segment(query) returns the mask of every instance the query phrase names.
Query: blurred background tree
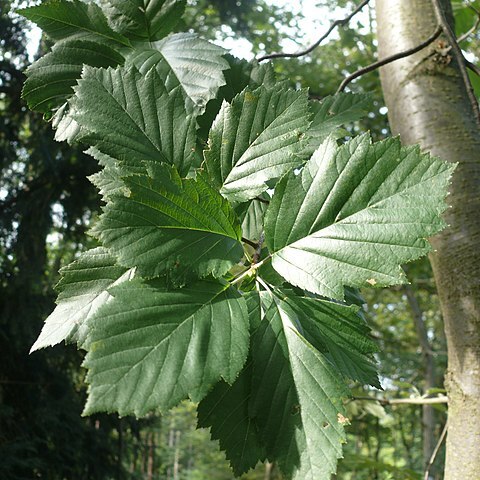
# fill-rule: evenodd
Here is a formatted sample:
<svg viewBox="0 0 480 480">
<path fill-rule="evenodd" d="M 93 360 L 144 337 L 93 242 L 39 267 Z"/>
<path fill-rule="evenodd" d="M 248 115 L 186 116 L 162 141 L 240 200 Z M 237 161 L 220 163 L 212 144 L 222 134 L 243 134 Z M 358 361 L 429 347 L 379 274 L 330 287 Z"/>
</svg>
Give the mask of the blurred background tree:
<svg viewBox="0 0 480 480">
<path fill-rule="evenodd" d="M 105 415 L 81 418 L 85 394 L 80 353 L 73 347 L 57 346 L 48 353 L 27 354 L 45 318 L 52 309 L 58 269 L 69 262 L 94 242 L 85 234 L 91 220 L 101 206 L 94 188 L 85 177 L 95 172 L 95 163 L 79 150 L 54 141 L 50 126 L 38 115 L 29 111 L 20 97 L 25 68 L 32 62 L 27 51 L 29 26 L 13 13 L 11 0 L 0 0 L 0 170 L 0 391 L 0 479 L 112 479 L 225 480 L 233 478 L 224 457 L 206 430 L 195 430 L 195 407 L 187 401 L 165 416 L 153 415 L 141 420 Z M 427 260 L 408 266 L 412 287 L 368 291 L 368 317 L 382 352 L 377 355 L 384 392 L 355 388 L 355 398 L 348 404 L 349 418 L 348 441 L 337 477 L 343 480 L 420 479 L 429 454 L 423 450 L 426 436 L 436 443 L 445 422 L 445 406 L 430 406 L 432 422 L 425 424 L 425 408 L 417 405 L 387 404 L 372 400 L 426 395 L 442 391 L 446 349 L 438 300 Z M 301 49 L 326 30 L 331 19 L 342 18 L 359 3 L 346 0 L 315 1 L 318 13 L 313 21 L 306 18 L 312 10 L 312 1 L 294 2 L 266 0 L 190 0 L 181 29 L 190 28 L 250 58 L 277 51 Z M 274 62 L 276 73 L 296 87 L 309 87 L 312 98 L 320 99 L 335 92 L 345 75 L 376 60 L 375 20 L 374 9 L 370 6 L 308 55 L 295 59 L 279 59 Z M 348 135 L 369 129 L 376 140 L 390 133 L 377 72 L 372 72 L 350 85 L 350 91 L 372 94 L 372 109 L 365 118 L 347 127 Z M 461 1 L 454 2 L 458 35 L 468 32 L 475 23 L 475 17 Z M 246 480 L 280 478 L 275 466 L 268 463 L 242 477 Z M 479 35 L 473 31 L 461 44 L 474 56 L 479 53 Z M 440 449 L 431 478 L 442 479 L 442 453 Z M 40 49 L 48 49 L 48 43 L 42 40 Z M 310 20 L 310 32 L 305 31 L 306 20 Z"/>
</svg>

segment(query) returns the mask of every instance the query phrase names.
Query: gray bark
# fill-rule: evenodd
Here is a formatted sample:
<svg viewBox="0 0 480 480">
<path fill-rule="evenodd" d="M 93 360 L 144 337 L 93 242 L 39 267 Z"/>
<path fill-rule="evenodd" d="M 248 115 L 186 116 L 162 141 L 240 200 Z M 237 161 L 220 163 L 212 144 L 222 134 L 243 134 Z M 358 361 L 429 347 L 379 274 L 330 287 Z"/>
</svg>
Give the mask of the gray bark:
<svg viewBox="0 0 480 480">
<path fill-rule="evenodd" d="M 459 163 L 453 179 L 448 200 L 450 207 L 444 216 L 450 227 L 431 240 L 436 252 L 432 255 L 432 264 L 442 309 L 448 346 L 448 368 L 445 381 L 449 399 L 449 412 L 445 480 L 474 480 L 479 478 L 480 466 L 480 157 L 480 134 L 458 66 L 448 50 L 448 43 L 443 37 L 415 55 L 383 67 L 381 77 L 392 132 L 400 135 L 405 144 L 419 143 L 423 149 L 448 161 Z M 430 0 L 377 0 L 377 13 L 379 52 L 380 58 L 414 46 L 429 36 L 437 26 L 434 11 Z M 443 6 L 450 15 L 450 3 L 443 0 Z"/>
</svg>

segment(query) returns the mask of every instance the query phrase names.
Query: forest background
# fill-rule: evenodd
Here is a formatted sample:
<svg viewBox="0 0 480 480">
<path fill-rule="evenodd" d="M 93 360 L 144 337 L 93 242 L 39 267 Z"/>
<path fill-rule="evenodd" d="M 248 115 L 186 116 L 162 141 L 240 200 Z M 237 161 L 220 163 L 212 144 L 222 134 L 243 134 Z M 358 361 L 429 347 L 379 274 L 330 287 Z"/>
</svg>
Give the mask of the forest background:
<svg viewBox="0 0 480 480">
<path fill-rule="evenodd" d="M 101 206 L 94 188 L 85 177 L 95 172 L 95 162 L 79 150 L 54 141 L 50 126 L 38 115 L 29 111 L 20 96 L 26 67 L 32 62 L 30 26 L 12 11 L 20 5 L 7 0 L 0 0 L 0 335 L 0 479 L 112 479 L 225 480 L 233 478 L 217 443 L 210 441 L 208 431 L 195 429 L 195 408 L 186 402 L 165 416 L 153 415 L 141 420 L 101 414 L 82 419 L 81 412 L 86 393 L 80 366 L 82 353 L 63 345 L 28 356 L 28 352 L 54 302 L 58 270 L 95 243 L 85 232 Z M 354 397 L 348 404 L 348 442 L 336 477 L 340 479 L 422 479 L 427 468 L 432 479 L 443 479 L 444 448 L 439 444 L 446 421 L 446 404 L 418 405 L 414 401 L 444 394 L 443 379 L 447 358 L 440 308 L 428 259 L 407 265 L 411 285 L 363 292 L 368 303 L 365 312 L 381 349 L 377 357 L 383 391 L 354 387 Z M 191 28 L 249 58 L 286 49 L 300 49 L 327 30 L 332 20 L 344 18 L 359 2 L 325 0 L 296 2 L 294 8 L 287 2 L 265 1 L 191 0 L 179 30 Z M 287 78 L 294 88 L 309 87 L 311 97 L 321 99 L 335 92 L 347 74 L 376 61 L 375 16 L 373 2 L 309 54 L 294 59 L 276 59 L 274 66 L 279 78 Z M 345 126 L 345 137 L 369 129 L 375 141 L 390 134 L 377 70 L 362 76 L 348 87 L 355 93 L 370 93 L 371 99 L 362 119 Z M 479 56 L 480 38 L 475 28 L 478 16 L 465 2 L 454 2 L 457 34 L 465 36 L 462 46 L 472 59 Z M 280 478 L 275 466 L 267 463 L 242 477 L 249 480 Z M 48 41 L 41 39 L 39 52 L 49 49 Z M 435 445 L 440 447 L 429 467 Z M 478 96 L 480 83 L 473 77 Z"/>
</svg>

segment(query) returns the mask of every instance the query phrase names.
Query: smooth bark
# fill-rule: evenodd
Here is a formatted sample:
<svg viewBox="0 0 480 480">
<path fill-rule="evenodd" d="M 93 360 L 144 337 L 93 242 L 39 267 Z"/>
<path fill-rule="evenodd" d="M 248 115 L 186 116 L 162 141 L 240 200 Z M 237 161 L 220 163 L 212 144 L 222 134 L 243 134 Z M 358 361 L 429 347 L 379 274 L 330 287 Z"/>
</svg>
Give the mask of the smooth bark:
<svg viewBox="0 0 480 480">
<path fill-rule="evenodd" d="M 480 462 L 480 133 L 466 89 L 447 41 L 442 37 L 430 46 L 415 55 L 384 67 L 380 73 L 392 132 L 400 135 L 405 144 L 419 143 L 423 149 L 448 161 L 459 163 L 453 179 L 448 200 L 450 207 L 444 215 L 449 228 L 431 240 L 436 252 L 432 256 L 432 263 L 442 308 L 448 347 L 448 368 L 445 381 L 449 399 L 449 413 L 445 480 L 474 480 L 479 478 Z M 437 24 L 431 0 L 377 0 L 377 13 L 379 52 L 381 58 L 420 43 L 435 30 Z M 442 0 L 442 5 L 450 19 L 451 15 L 449 1 Z"/>
</svg>

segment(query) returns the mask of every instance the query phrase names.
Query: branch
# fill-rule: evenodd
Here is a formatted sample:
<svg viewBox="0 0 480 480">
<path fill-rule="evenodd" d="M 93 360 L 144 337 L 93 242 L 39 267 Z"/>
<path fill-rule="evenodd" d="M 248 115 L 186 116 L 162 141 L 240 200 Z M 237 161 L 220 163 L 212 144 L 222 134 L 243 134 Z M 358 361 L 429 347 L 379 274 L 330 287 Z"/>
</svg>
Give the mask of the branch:
<svg viewBox="0 0 480 480">
<path fill-rule="evenodd" d="M 465 40 L 472 34 L 477 30 L 480 24 L 480 13 L 475 10 L 477 14 L 478 15 L 475 23 L 469 30 L 459 37 L 456 40 L 458 44 Z"/>
<path fill-rule="evenodd" d="M 465 60 L 467 69 L 468 68 L 477 75 L 480 76 L 480 67 L 479 67 L 471 62 L 467 60 L 466 61 Z"/>
<path fill-rule="evenodd" d="M 253 262 L 257 264 L 260 259 L 263 243 L 265 239 L 265 235 L 264 232 L 262 232 L 259 239 L 257 246 L 256 244 L 255 252 L 253 258 Z"/>
<path fill-rule="evenodd" d="M 250 240 L 244 237 L 241 238 L 241 239 L 243 243 L 245 243 L 249 245 L 255 249 L 257 249 L 258 245 L 257 243 Z"/>
<path fill-rule="evenodd" d="M 480 111 L 478 102 L 468 75 L 466 64 L 463 54 L 457 42 L 457 40 L 446 18 L 440 2 L 440 0 L 432 0 L 432 2 L 437 20 L 449 42 L 452 48 L 452 51 L 455 57 L 462 77 L 464 82 L 477 124 L 480 126 Z"/>
<path fill-rule="evenodd" d="M 344 79 L 335 93 L 343 92 L 346 86 L 355 79 L 365 74 L 375 70 L 385 65 L 397 60 L 411 55 L 421 50 L 433 42 L 437 38 L 439 37 L 443 30 L 443 29 L 440 25 L 429 38 L 417 46 L 398 53 L 385 58 L 360 69 L 355 72 Z"/>
<path fill-rule="evenodd" d="M 306 49 L 302 51 L 295 53 L 286 53 L 282 52 L 278 53 L 268 54 L 259 58 L 258 58 L 257 62 L 261 62 L 265 60 L 279 58 L 297 58 L 306 55 L 310 53 L 321 44 L 321 42 L 327 38 L 334 29 L 338 26 L 343 26 L 349 23 L 349 22 L 356 14 L 362 10 L 364 6 L 368 4 L 370 0 L 363 0 L 348 16 L 343 19 L 337 20 L 332 23 L 326 33 L 319 38 L 316 42 Z"/>
<path fill-rule="evenodd" d="M 434 462 L 441 445 L 442 444 L 447 432 L 448 428 L 448 420 L 447 420 L 437 443 L 433 451 L 425 472 L 424 476 L 424 480 L 428 480 L 429 479 L 429 475 L 430 469 L 432 466 Z"/>
<path fill-rule="evenodd" d="M 390 405 L 405 404 L 416 405 L 439 404 L 443 404 L 448 403 L 448 397 L 443 395 L 436 397 L 427 397 L 405 398 L 391 399 L 371 397 L 367 396 L 363 397 L 353 397 L 351 401 L 375 401 L 383 405 Z"/>
<path fill-rule="evenodd" d="M 244 271 L 238 276 L 233 280 L 230 283 L 230 285 L 234 285 L 238 283 L 243 280 L 246 276 L 254 272 L 259 268 L 266 262 L 271 259 L 271 254 L 259 262 L 257 263 L 252 264 L 248 269 Z"/>
</svg>

